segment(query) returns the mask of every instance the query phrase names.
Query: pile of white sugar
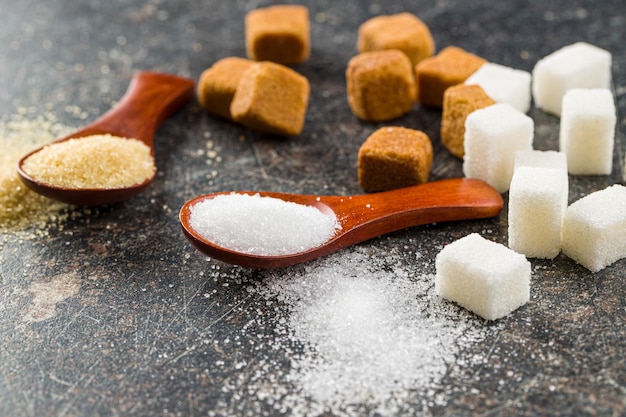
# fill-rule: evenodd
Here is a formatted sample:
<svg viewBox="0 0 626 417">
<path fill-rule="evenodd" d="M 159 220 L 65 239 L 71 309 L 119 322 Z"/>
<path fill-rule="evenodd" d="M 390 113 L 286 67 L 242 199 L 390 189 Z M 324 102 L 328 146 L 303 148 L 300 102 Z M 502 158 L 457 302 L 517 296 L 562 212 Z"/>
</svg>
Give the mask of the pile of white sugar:
<svg viewBox="0 0 626 417">
<path fill-rule="evenodd" d="M 369 258 L 364 249 L 353 248 L 320 260 L 286 270 L 263 272 L 263 281 L 248 290 L 262 295 L 270 309 L 286 312 L 284 316 L 276 318 L 275 329 L 276 337 L 271 343 L 272 350 L 288 352 L 290 372 L 268 381 L 267 373 L 261 373 L 246 382 L 259 399 L 269 402 L 279 411 L 290 410 L 292 415 L 317 416 L 329 411 L 335 416 L 386 415 L 398 413 L 422 413 L 436 405 L 443 405 L 447 402 L 441 379 L 454 373 L 460 350 L 481 340 L 491 331 L 497 331 L 497 326 L 487 327 L 470 313 L 437 297 L 434 291 L 434 275 L 417 272 L 400 260 L 389 256 L 385 260 Z M 277 371 L 276 364 L 260 359 L 258 365 L 263 369 Z"/>
<path fill-rule="evenodd" d="M 207 240 L 225 248 L 244 253 L 267 256 L 293 254 L 317 247 L 330 239 L 340 227 L 335 217 L 323 213 L 315 207 L 289 202 L 276 198 L 245 194 L 229 193 L 202 200 L 191 207 L 190 220 L 191 227 Z"/>
</svg>

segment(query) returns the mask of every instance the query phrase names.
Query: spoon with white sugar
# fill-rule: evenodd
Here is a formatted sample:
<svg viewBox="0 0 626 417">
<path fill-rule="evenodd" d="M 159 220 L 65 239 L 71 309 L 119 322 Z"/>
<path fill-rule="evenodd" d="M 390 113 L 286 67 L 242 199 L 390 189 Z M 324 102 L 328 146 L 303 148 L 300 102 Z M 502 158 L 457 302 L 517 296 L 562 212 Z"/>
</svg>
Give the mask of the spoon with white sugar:
<svg viewBox="0 0 626 417">
<path fill-rule="evenodd" d="M 255 268 L 277 268 L 296 264 L 314 259 L 366 240 L 408 227 L 431 223 L 486 218 L 497 216 L 503 207 L 503 197 L 491 186 L 480 180 L 463 178 L 436 181 L 416 186 L 389 191 L 352 196 L 320 196 L 265 192 L 221 192 L 199 196 L 186 202 L 180 210 L 179 218 L 184 234 L 197 249 L 209 256 L 233 264 Z"/>
<path fill-rule="evenodd" d="M 144 71 L 136 73 L 122 99 L 109 111 L 89 125 L 70 135 L 33 151 L 25 156 L 18 162 L 17 171 L 22 180 L 30 189 L 49 198 L 75 205 L 99 205 L 123 201 L 141 192 L 152 182 L 156 173 L 153 145 L 154 134 L 163 121 L 175 113 L 194 96 L 194 80 L 168 74 Z"/>
</svg>

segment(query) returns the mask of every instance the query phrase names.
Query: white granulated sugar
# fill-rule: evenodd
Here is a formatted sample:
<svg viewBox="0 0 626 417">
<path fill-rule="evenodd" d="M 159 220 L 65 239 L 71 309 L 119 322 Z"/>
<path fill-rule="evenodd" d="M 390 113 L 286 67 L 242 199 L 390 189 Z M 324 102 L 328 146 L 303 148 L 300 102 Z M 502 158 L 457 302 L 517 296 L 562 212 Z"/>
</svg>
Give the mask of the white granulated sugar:
<svg viewBox="0 0 626 417">
<path fill-rule="evenodd" d="M 203 200 L 195 204 L 191 209 L 190 221 L 192 228 L 209 241 L 225 248 L 244 253 L 267 256 L 293 254 L 317 247 L 330 239 L 340 227 L 335 217 L 323 213 L 315 207 L 284 201 L 278 198 L 262 197 L 258 194 L 253 195 L 230 193 Z"/>
<path fill-rule="evenodd" d="M 434 291 L 434 275 L 413 272 L 398 259 L 373 259 L 357 248 L 301 267 L 290 272 L 267 272 L 257 291 L 269 300 L 273 299 L 285 305 L 288 312 L 284 321 L 279 321 L 274 349 L 290 352 L 296 344 L 303 346 L 302 352 L 290 354 L 291 370 L 286 378 L 290 389 L 280 389 L 274 384 L 261 384 L 256 394 L 265 401 L 271 396 L 276 407 L 300 416 L 317 416 L 327 412 L 337 416 L 386 415 L 423 413 L 435 404 L 445 403 L 445 394 L 431 395 L 441 387 L 442 380 L 456 365 L 456 356 L 462 346 L 481 340 L 487 331 L 481 323 L 456 306 L 437 297 Z"/>
</svg>

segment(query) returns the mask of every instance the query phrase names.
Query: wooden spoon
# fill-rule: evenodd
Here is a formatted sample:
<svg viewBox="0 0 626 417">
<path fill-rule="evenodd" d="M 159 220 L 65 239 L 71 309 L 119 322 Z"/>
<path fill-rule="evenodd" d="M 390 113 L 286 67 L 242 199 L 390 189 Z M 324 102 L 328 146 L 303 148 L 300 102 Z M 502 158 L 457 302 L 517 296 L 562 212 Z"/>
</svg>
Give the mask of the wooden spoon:
<svg viewBox="0 0 626 417">
<path fill-rule="evenodd" d="M 125 94 L 117 104 L 100 118 L 77 132 L 56 141 L 54 143 L 87 136 L 106 134 L 140 140 L 150 147 L 154 157 L 153 143 L 154 134 L 163 121 L 175 113 L 194 96 L 194 80 L 173 75 L 154 72 L 138 72 L 133 77 Z M 143 182 L 129 187 L 112 189 L 104 188 L 69 188 L 56 186 L 38 181 L 23 170 L 23 163 L 26 158 L 42 149 L 43 147 L 30 152 L 18 162 L 17 171 L 23 182 L 32 190 L 49 198 L 76 205 L 99 205 L 123 201 L 143 191 L 154 180 L 154 175 Z"/>
<path fill-rule="evenodd" d="M 306 251 L 292 254 L 276 256 L 266 256 L 243 253 L 219 246 L 202 237 L 190 224 L 191 207 L 203 200 L 211 199 L 220 194 L 230 194 L 230 192 L 221 192 L 199 196 L 186 202 L 180 210 L 179 218 L 184 234 L 197 249 L 209 256 L 233 264 L 255 268 L 274 268 L 292 265 L 311 260 L 363 241 L 408 227 L 437 222 L 485 218 L 497 216 L 503 207 L 503 197 L 491 186 L 480 180 L 464 178 L 437 181 L 415 186 L 384 192 L 351 196 L 320 196 L 265 192 L 237 192 L 241 194 L 257 194 L 261 196 L 272 197 L 304 205 L 316 207 L 326 214 L 335 215 L 342 228 L 334 236 L 322 245 Z"/>
</svg>

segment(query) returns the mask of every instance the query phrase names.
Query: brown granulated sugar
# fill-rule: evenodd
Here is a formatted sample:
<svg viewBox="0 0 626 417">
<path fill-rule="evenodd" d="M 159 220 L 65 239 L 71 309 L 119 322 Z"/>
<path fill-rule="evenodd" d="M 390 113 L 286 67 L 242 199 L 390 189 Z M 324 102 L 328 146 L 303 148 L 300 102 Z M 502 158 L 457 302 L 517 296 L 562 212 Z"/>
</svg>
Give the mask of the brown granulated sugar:
<svg viewBox="0 0 626 417">
<path fill-rule="evenodd" d="M 156 171 L 156 167 L 149 146 L 136 139 L 107 135 L 93 135 L 66 140 L 47 145 L 24 160 L 22 167 L 25 172 L 39 182 L 61 187 L 76 189 L 100 188 L 115 189 L 128 187 L 143 183 L 153 177 Z"/>
<path fill-rule="evenodd" d="M 19 159 L 34 149 L 70 133 L 73 129 L 56 122 L 55 116 L 49 113 L 34 115 L 28 109 L 20 108 L 16 114 L 0 119 L 0 247 L 5 237 L 12 234 L 24 238 L 35 238 L 47 235 L 51 226 L 60 228 L 64 219 L 70 216 L 79 216 L 80 212 L 71 211 L 72 206 L 43 197 L 27 188 L 20 179 L 16 170 L 16 166 Z"/>
</svg>

